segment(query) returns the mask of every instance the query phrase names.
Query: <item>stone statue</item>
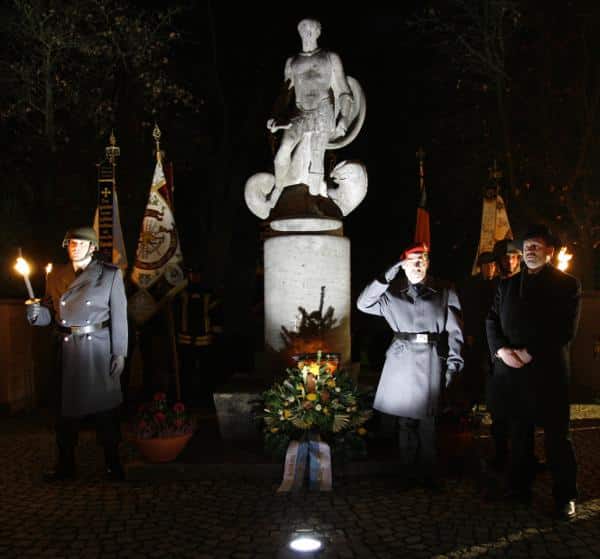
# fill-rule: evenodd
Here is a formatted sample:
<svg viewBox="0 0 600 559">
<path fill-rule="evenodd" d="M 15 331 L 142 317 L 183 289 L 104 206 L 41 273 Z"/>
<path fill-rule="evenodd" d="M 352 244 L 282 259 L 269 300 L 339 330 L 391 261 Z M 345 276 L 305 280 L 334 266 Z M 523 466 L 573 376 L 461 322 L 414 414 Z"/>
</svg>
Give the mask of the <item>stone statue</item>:
<svg viewBox="0 0 600 559">
<path fill-rule="evenodd" d="M 363 92 L 357 81 L 345 75 L 340 57 L 336 54 L 319 48 L 317 42 L 321 32 L 320 22 L 306 18 L 297 25 L 302 42 L 302 51 L 285 62 L 285 86 L 290 101 L 287 114 L 268 119 L 267 128 L 274 134 L 282 131 L 282 137 L 274 159 L 274 175 L 263 173 L 256 174 L 247 181 L 245 197 L 249 208 L 258 216 L 265 219 L 277 202 L 284 188 L 295 185 L 306 185 L 310 195 L 328 197 L 327 178 L 334 182 L 336 178 L 334 173 L 326 178 L 324 167 L 326 150 L 337 149 L 350 143 L 358 133 L 364 121 L 366 104 Z M 332 199 L 354 200 L 360 198 L 359 203 L 366 193 L 367 177 L 365 168 L 359 163 L 342 162 L 338 166 L 345 165 L 344 176 L 357 178 L 358 183 L 348 180 L 336 183 L 332 190 L 339 192 Z M 345 194 L 338 191 L 355 188 L 364 194 Z M 344 215 L 353 209 L 347 205 L 342 211 Z"/>
</svg>

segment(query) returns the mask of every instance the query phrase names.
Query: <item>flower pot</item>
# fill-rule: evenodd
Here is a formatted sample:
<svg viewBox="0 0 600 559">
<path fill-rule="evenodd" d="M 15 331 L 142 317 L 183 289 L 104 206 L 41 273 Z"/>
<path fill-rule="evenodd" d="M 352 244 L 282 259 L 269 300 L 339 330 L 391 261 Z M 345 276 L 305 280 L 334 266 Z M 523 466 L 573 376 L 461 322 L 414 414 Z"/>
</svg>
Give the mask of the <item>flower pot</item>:
<svg viewBox="0 0 600 559">
<path fill-rule="evenodd" d="M 187 434 L 178 436 L 165 438 L 135 439 L 136 444 L 141 454 L 151 463 L 158 463 L 169 462 L 175 460 L 181 451 L 184 449 L 192 435 L 193 434 Z"/>
</svg>

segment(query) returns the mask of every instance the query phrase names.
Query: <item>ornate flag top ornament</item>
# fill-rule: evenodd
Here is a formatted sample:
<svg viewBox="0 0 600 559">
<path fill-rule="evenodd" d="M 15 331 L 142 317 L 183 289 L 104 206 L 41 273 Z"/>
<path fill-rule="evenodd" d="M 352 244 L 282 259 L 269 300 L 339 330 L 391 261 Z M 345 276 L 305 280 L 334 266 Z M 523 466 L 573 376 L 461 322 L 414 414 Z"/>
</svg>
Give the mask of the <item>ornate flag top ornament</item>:
<svg viewBox="0 0 600 559">
<path fill-rule="evenodd" d="M 116 137 L 112 129 L 109 139 L 109 146 L 105 147 L 105 155 L 108 160 L 112 165 L 116 165 L 116 161 L 120 154 L 120 148 L 116 144 Z"/>
</svg>

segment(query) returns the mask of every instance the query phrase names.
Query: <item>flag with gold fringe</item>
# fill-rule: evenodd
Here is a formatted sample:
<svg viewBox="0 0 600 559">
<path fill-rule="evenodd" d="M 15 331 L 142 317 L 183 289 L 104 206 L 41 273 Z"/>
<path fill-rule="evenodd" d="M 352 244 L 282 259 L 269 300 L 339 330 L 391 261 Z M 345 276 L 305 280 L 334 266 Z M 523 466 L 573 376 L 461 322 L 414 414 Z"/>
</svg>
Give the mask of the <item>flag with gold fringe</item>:
<svg viewBox="0 0 600 559">
<path fill-rule="evenodd" d="M 187 283 L 182 269 L 183 259 L 174 214 L 172 191 L 172 172 L 165 173 L 159 143 L 160 131 L 156 125 L 153 134 L 157 144 L 157 158 L 148 200 L 144 214 L 140 235 L 137 246 L 135 263 L 131 275 L 131 282 L 138 288 L 128 300 L 129 312 L 137 324 L 143 324 L 159 310 L 163 304 L 183 289 Z M 172 170 L 172 166 L 167 166 L 168 171 Z"/>
<path fill-rule="evenodd" d="M 479 243 L 472 268 L 472 275 L 479 274 L 479 267 L 477 263 L 480 254 L 484 252 L 493 252 L 494 245 L 498 241 L 506 239 L 513 239 L 513 235 L 509 221 L 505 204 L 499 193 L 498 179 L 502 177 L 502 173 L 496 168 L 496 162 L 494 162 L 494 167 L 490 169 L 490 176 L 493 184 L 485 189 L 483 199 L 482 216 Z"/>
</svg>

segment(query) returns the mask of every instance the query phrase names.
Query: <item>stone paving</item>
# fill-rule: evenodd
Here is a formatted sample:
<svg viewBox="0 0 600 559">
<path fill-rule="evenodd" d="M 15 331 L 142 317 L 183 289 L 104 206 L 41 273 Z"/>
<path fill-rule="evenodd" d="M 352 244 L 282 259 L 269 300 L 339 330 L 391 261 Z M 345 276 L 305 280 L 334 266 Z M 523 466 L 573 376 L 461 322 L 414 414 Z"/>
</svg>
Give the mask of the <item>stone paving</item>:
<svg viewBox="0 0 600 559">
<path fill-rule="evenodd" d="M 52 433 L 38 421 L 14 418 L 0 420 L 0 559 L 36 557 L 73 558 L 146 557 L 255 559 L 294 557 L 285 546 L 293 529 L 316 529 L 325 543 L 324 551 L 308 557 L 363 558 L 545 557 L 600 558 L 600 420 L 590 419 L 574 422 L 574 438 L 579 458 L 581 497 L 576 521 L 562 523 L 552 519 L 548 476 L 543 474 L 536 484 L 534 505 L 530 508 L 482 500 L 480 483 L 472 476 L 449 480 L 445 491 L 435 495 L 407 485 L 399 477 L 354 478 L 336 479 L 332 493 L 276 494 L 277 483 L 272 480 L 229 479 L 182 481 L 108 483 L 102 480 L 102 459 L 91 432 L 83 432 L 78 450 L 80 477 L 76 482 L 48 485 L 39 481 L 43 468 L 54 459 Z M 134 457 L 134 450 L 124 444 L 124 459 Z"/>
</svg>

